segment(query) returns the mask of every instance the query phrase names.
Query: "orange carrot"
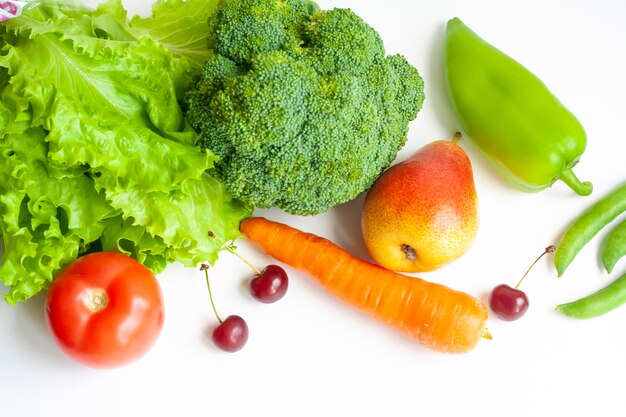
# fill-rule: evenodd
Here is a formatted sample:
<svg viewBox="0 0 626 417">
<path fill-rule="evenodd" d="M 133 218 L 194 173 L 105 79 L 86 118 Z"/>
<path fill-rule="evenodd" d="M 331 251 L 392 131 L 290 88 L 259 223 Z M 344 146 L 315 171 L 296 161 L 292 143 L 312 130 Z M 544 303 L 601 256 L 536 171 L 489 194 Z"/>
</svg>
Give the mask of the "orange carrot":
<svg viewBox="0 0 626 417">
<path fill-rule="evenodd" d="M 448 353 L 460 353 L 470 351 L 482 337 L 487 337 L 486 324 L 488 313 L 484 303 L 469 295 L 438 284 L 396 273 L 357 258 L 328 240 L 261 217 L 245 219 L 240 225 L 240 229 L 246 238 L 260 246 L 268 255 L 292 267 L 306 272 L 315 279 L 329 292 L 350 305 L 435 350 Z"/>
</svg>

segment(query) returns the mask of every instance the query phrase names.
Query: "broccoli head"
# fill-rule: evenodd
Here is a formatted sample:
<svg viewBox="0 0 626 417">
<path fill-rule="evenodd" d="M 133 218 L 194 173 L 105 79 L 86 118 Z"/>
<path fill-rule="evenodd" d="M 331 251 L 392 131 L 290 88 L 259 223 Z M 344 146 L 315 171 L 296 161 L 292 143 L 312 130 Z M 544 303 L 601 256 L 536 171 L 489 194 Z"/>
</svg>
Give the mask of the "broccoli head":
<svg viewBox="0 0 626 417">
<path fill-rule="evenodd" d="M 320 10 L 315 3 L 305 0 L 222 0 L 218 9 L 209 19 L 214 54 L 205 64 L 199 82 L 189 91 L 187 118 L 200 135 L 199 146 L 209 149 L 220 157 L 212 173 L 222 180 L 234 197 L 260 208 L 278 207 L 292 214 L 307 215 L 317 214 L 352 199 L 371 186 L 380 173 L 389 166 L 405 143 L 409 122 L 416 117 L 424 98 L 423 81 L 418 72 L 400 55 L 386 56 L 380 35 L 349 9 Z"/>
</svg>

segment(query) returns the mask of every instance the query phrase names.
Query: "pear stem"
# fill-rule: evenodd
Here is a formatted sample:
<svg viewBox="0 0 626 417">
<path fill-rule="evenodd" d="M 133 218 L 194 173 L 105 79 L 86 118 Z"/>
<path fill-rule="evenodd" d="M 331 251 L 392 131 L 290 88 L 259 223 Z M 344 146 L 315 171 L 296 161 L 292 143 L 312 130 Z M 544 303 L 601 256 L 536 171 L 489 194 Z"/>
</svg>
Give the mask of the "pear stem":
<svg viewBox="0 0 626 417">
<path fill-rule="evenodd" d="M 515 289 L 519 289 L 520 286 L 525 277 L 527 276 L 530 271 L 534 266 L 542 257 L 548 253 L 553 253 L 556 249 L 557 248 L 553 245 L 549 245 L 551 246 L 546 247 L 542 254 L 538 256 L 528 269 L 521 278 L 515 287 Z"/>
<path fill-rule="evenodd" d="M 457 131 L 453 136 L 451 140 L 451 142 L 455 144 L 459 142 L 462 137 L 462 135 L 461 133 Z"/>
</svg>

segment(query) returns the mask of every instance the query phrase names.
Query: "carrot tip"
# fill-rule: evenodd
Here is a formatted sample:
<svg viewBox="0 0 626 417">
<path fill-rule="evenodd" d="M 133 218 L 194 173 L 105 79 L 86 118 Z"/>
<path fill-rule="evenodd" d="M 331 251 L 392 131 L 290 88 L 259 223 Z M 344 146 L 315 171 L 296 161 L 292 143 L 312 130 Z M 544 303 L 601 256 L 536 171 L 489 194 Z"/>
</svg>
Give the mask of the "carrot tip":
<svg viewBox="0 0 626 417">
<path fill-rule="evenodd" d="M 481 336 L 483 339 L 492 340 L 493 338 L 490 332 L 487 328 L 485 328 Z"/>
</svg>

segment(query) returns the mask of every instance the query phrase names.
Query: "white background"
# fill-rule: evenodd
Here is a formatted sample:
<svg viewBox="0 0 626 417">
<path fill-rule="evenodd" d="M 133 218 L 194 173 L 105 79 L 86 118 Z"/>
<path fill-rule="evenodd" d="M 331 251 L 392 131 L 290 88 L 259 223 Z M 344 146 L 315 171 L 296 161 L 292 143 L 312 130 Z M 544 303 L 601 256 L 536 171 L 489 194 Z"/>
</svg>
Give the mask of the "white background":
<svg viewBox="0 0 626 417">
<path fill-rule="evenodd" d="M 448 355 L 432 352 L 331 298 L 305 276 L 289 268 L 290 288 L 286 298 L 273 305 L 261 305 L 250 298 L 244 288 L 252 272 L 232 255 L 223 254 L 213 271 L 214 296 L 221 315 L 240 314 L 250 326 L 250 341 L 242 351 L 229 355 L 213 347 L 208 336 L 215 323 L 202 273 L 175 265 L 159 276 L 166 303 L 166 323 L 157 344 L 142 360 L 121 369 L 105 371 L 91 370 L 73 362 L 60 352 L 45 327 L 42 295 L 14 308 L 0 300 L 0 414 L 8 416 L 33 416 L 178 415 L 183 416 L 454 415 L 623 415 L 623 376 L 626 371 L 626 306 L 600 318 L 586 321 L 571 320 L 554 311 L 554 306 L 597 290 L 626 271 L 626 261 L 619 263 L 610 277 L 600 267 L 599 254 L 606 229 L 581 252 L 562 278 L 557 278 L 551 256 L 543 259 L 523 283 L 531 304 L 528 314 L 516 322 L 503 322 L 491 316 L 488 325 L 494 339 L 482 342 L 470 354 Z M 506 2 L 496 1 L 320 0 L 321 7 L 350 7 L 382 34 L 388 53 L 401 53 L 418 68 L 426 83 L 426 101 L 418 117 L 411 125 L 408 142 L 397 158 L 402 160 L 430 141 L 449 137 L 458 127 L 447 100 L 442 77 L 442 45 L 446 21 L 456 15 L 487 40 L 518 60 L 538 75 L 585 125 L 589 145 L 576 171 L 581 179 L 593 181 L 595 188 L 591 197 L 579 197 L 561 183 L 537 194 L 523 193 L 502 182 L 467 138 L 460 142 L 472 161 L 480 206 L 480 230 L 473 246 L 464 257 L 442 269 L 419 276 L 468 292 L 485 300 L 490 289 L 501 282 L 513 285 L 547 244 L 556 243 L 565 227 L 588 206 L 626 179 L 624 118 L 626 111 L 626 3 L 619 1 L 545 1 Z M 359 224 L 362 197 L 317 217 L 292 217 L 274 209 L 256 213 L 327 237 L 359 256 L 367 258 L 360 235 Z M 240 252 L 261 267 L 270 259 L 245 242 L 239 242 Z M 135 12 L 147 12 L 150 4 L 138 1 L 125 3 Z"/>
</svg>

